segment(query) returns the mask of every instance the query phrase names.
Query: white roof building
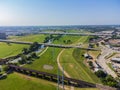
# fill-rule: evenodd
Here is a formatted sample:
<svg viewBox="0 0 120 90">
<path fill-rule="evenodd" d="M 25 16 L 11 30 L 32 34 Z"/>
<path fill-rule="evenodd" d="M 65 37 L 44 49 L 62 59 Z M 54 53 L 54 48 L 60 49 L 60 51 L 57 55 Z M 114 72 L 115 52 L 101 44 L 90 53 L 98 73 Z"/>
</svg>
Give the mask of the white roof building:
<svg viewBox="0 0 120 90">
<path fill-rule="evenodd" d="M 120 62 L 120 58 L 112 58 L 111 61 L 116 62 Z"/>
</svg>

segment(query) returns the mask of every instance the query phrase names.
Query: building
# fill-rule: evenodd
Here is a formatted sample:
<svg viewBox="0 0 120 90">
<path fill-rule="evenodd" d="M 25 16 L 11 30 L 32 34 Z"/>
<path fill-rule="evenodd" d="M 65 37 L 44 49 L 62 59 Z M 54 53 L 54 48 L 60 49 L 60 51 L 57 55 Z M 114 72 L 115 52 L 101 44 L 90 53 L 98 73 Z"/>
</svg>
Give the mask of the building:
<svg viewBox="0 0 120 90">
<path fill-rule="evenodd" d="M 115 62 L 120 63 L 120 58 L 112 58 L 111 61 Z"/>
<path fill-rule="evenodd" d="M 6 39 L 7 37 L 8 36 L 4 33 L 0 33 L 0 39 Z"/>
<path fill-rule="evenodd" d="M 94 59 L 87 53 L 85 53 L 84 56 L 85 58 L 90 59 Z"/>
</svg>

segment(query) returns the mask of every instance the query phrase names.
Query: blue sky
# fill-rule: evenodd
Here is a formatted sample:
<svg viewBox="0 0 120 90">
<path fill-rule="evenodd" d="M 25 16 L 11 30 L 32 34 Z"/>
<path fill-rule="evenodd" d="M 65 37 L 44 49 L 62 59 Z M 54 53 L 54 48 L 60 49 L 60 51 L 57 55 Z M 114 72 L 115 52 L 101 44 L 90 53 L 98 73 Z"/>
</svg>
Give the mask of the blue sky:
<svg viewBox="0 0 120 90">
<path fill-rule="evenodd" d="M 114 24 L 120 24 L 120 0 L 0 0 L 0 26 L 6 26 L 25 25 L 23 26 L 30 25 L 95 25 Z"/>
</svg>

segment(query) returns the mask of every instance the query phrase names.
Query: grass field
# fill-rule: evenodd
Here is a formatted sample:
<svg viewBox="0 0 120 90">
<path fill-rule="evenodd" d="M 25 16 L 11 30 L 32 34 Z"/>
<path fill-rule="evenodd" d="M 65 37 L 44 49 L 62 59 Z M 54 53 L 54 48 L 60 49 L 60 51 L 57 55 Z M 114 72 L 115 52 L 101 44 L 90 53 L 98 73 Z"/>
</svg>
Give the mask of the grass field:
<svg viewBox="0 0 120 90">
<path fill-rule="evenodd" d="M 57 68 L 58 70 L 57 65 L 57 64 L 56 60 L 57 56 L 61 50 L 62 49 L 58 48 L 49 47 L 47 51 L 38 59 L 35 60 L 32 64 L 28 64 L 23 67 L 25 67 L 37 70 L 42 71 L 44 71 L 52 73 L 57 74 Z M 53 69 L 51 70 L 47 70 L 42 67 L 45 65 L 49 65 L 53 67 Z"/>
<path fill-rule="evenodd" d="M 61 64 L 65 64 L 64 65 L 65 70 L 69 73 L 71 77 L 83 80 L 90 82 L 97 83 L 95 82 L 100 83 L 100 81 L 84 64 L 84 58 L 83 60 L 80 54 L 81 52 L 82 54 L 81 50 L 77 49 L 66 49 L 61 56 L 60 60 Z M 0 80 L 0 90 L 49 90 L 56 90 L 56 84 L 51 82 L 26 76 L 21 74 L 15 73 L 8 75 L 8 78 L 3 80 Z M 32 64 L 28 64 L 23 67 L 25 67 L 41 71 L 57 74 L 58 68 L 57 62 L 56 60 L 58 55 L 62 49 L 61 48 L 57 48 L 49 47 L 47 51 L 41 56 L 40 57 L 40 58 L 35 60 Z M 52 43 L 59 44 L 66 44 L 62 41 L 66 40 L 70 40 L 73 42 L 70 44 L 75 44 L 77 45 L 87 41 L 88 40 L 88 36 L 69 36 L 64 35 L 61 39 Z M 43 42 L 45 35 L 30 35 L 32 36 L 18 37 L 11 37 L 11 39 L 15 40 L 24 41 L 28 41 L 32 42 L 36 41 L 39 42 Z M 15 50 L 13 54 L 19 53 L 19 50 L 21 51 L 23 47 L 27 47 L 23 45 L 21 45 L 21 48 L 15 44 L 15 46 L 13 48 L 16 46 L 17 50 Z M 47 70 L 42 67 L 45 65 L 50 65 L 54 68 L 51 70 Z M 94 89 L 86 88 L 82 89 L 78 88 L 75 88 L 75 90 L 97 90 L 99 89 Z M 5 53 L 14 50 L 12 49 L 9 50 L 9 48 L 7 45 L 9 51 L 5 50 Z M 1 50 L 4 45 L 0 48 L 0 50 Z M 0 51 L 1 54 L 4 51 Z M 16 83 L 20 83 L 18 84 L 16 86 Z M 4 47 L 5 49 L 7 48 L 5 47 Z M 20 49 L 18 50 L 19 47 Z M 7 56 L 9 53 L 6 55 Z M 5 87 L 8 86 L 10 87 Z M 15 82 L 15 86 L 14 84 Z"/>
<path fill-rule="evenodd" d="M 60 58 L 60 63 L 64 66 L 65 70 L 70 76 L 74 78 L 79 79 L 90 82 L 95 83 L 101 83 L 99 79 L 99 78 L 96 77 L 94 73 L 92 73 L 90 69 L 86 66 L 84 61 L 84 57 L 82 55 L 87 51 L 84 51 L 80 49 L 65 49 Z M 88 37 L 85 37 L 83 38 L 78 42 L 82 41 L 80 42 L 82 43 L 86 43 L 88 41 Z"/>
<path fill-rule="evenodd" d="M 56 90 L 56 88 L 57 84 L 55 83 L 40 79 L 39 79 L 32 77 L 27 76 L 22 74 L 16 73 L 15 73 L 8 75 L 8 77 L 6 79 L 0 80 L 0 90 Z"/>
<path fill-rule="evenodd" d="M 3 58 L 8 57 L 13 55 L 17 55 L 17 54 L 21 53 L 21 52 L 24 47 L 28 47 L 28 45 L 24 45 L 16 44 L 12 44 L 0 43 L 0 58 Z"/>
<path fill-rule="evenodd" d="M 17 54 L 21 53 L 21 52 L 24 47 L 28 47 L 28 45 L 20 44 L 14 44 L 0 43 L 0 58 L 3 58 L 8 57 L 13 55 L 17 55 Z M 45 37 L 47 36 L 43 35 L 40 35 L 36 34 L 38 35 L 34 35 L 22 36 L 15 36 L 9 37 L 9 39 L 19 41 L 24 41 L 35 42 L 35 41 L 39 42 L 43 42 Z"/>
<path fill-rule="evenodd" d="M 45 80 L 32 77 L 28 76 L 18 73 L 14 72 L 14 73 L 8 75 L 8 77 L 6 79 L 0 80 L 0 90 L 57 90 L 57 83 L 55 83 Z M 93 88 L 74 88 L 74 90 L 97 90 L 99 89 Z M 70 86 L 66 86 L 64 87 L 68 89 L 66 90 L 70 90 Z M 61 87 L 60 90 L 62 90 Z"/>
<path fill-rule="evenodd" d="M 35 60 L 32 64 L 28 64 L 23 67 L 25 67 L 37 70 L 44 71 L 52 73 L 57 74 L 58 66 L 57 65 L 57 61 L 56 60 L 58 55 L 62 49 L 60 48 L 49 47 L 47 51 L 38 59 Z M 64 36 L 59 40 L 54 42 L 55 43 L 60 44 L 64 41 L 62 40 L 65 40 L 71 36 Z M 47 70 L 42 67 L 45 65 L 50 65 L 54 68 L 51 70 Z M 83 38 L 81 37 L 80 37 L 76 36 L 78 37 L 74 36 L 72 38 L 73 43 L 74 42 L 75 42 L 79 40 L 79 38 Z"/>
<path fill-rule="evenodd" d="M 69 44 L 75 43 L 75 41 L 76 41 L 82 36 L 74 36 L 68 35 L 64 35 L 58 40 L 56 40 L 52 43 L 57 44 L 65 44 L 64 41 L 65 40 L 71 40 L 71 43 Z"/>
<path fill-rule="evenodd" d="M 13 36 L 8 38 L 10 39 L 19 41 L 23 41 L 36 42 L 43 42 L 46 36 L 47 35 L 37 34 L 36 35 L 32 35 L 22 36 Z"/>
</svg>

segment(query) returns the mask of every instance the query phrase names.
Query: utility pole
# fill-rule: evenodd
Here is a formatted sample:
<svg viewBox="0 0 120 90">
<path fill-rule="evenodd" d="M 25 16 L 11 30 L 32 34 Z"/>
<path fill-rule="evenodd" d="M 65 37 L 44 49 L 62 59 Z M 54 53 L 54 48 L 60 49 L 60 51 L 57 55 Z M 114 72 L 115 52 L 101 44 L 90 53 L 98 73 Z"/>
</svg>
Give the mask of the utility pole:
<svg viewBox="0 0 120 90">
<path fill-rule="evenodd" d="M 63 90 L 64 90 L 64 66 L 62 66 L 62 84 Z"/>
<path fill-rule="evenodd" d="M 57 90 L 59 90 L 60 78 L 60 74 L 59 65 L 58 68 L 58 74 L 57 78 L 58 82 Z"/>
</svg>

